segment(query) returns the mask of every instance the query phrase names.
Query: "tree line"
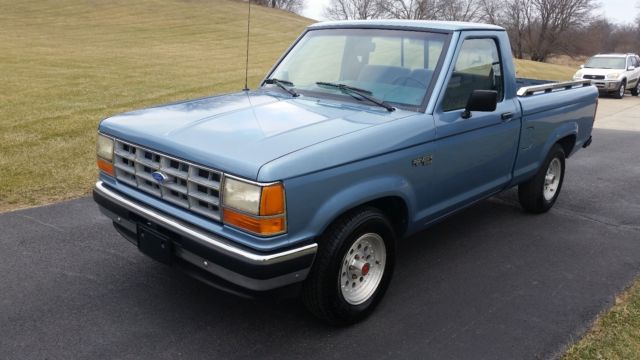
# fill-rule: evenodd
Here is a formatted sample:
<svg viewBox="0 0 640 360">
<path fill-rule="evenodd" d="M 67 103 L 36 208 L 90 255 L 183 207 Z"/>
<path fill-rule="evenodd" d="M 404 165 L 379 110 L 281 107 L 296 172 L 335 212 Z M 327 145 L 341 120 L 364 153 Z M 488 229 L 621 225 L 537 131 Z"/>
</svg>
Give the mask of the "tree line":
<svg viewBox="0 0 640 360">
<path fill-rule="evenodd" d="M 335 20 L 350 19 L 403 19 L 426 20 L 465 21 L 488 23 L 504 27 L 509 34 L 514 57 L 544 62 L 553 55 L 586 56 L 601 52 L 640 52 L 640 28 L 636 25 L 617 25 L 594 13 L 601 7 L 596 0 L 332 0 L 323 12 L 326 18 Z M 259 4 L 298 12 L 303 9 L 305 0 L 251 0 Z M 629 11 L 635 11 L 631 3 Z"/>
</svg>

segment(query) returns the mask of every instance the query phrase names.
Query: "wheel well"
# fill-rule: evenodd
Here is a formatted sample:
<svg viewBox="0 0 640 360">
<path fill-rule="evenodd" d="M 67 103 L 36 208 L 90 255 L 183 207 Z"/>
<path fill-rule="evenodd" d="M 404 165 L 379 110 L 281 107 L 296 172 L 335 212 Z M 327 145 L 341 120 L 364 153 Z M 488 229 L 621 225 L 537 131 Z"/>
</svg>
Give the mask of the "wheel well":
<svg viewBox="0 0 640 360">
<path fill-rule="evenodd" d="M 562 146 L 565 153 L 565 156 L 568 158 L 575 145 L 576 141 L 576 135 L 569 135 L 557 141 L 559 142 L 556 142 Z"/>
<path fill-rule="evenodd" d="M 391 223 L 398 238 L 401 238 L 407 228 L 408 212 L 407 207 L 403 199 L 399 197 L 392 196 L 390 197 L 386 197 L 374 200 L 364 204 L 361 206 L 374 206 L 385 214 Z"/>
</svg>

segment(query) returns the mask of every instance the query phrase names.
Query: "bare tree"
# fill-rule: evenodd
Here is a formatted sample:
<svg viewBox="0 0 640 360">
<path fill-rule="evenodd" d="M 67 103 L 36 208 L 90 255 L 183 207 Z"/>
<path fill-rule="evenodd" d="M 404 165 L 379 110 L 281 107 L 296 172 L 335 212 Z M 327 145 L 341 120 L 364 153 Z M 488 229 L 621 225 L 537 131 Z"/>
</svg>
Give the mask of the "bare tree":
<svg viewBox="0 0 640 360">
<path fill-rule="evenodd" d="M 482 1 L 497 1 L 495 0 L 383 0 L 379 2 L 379 7 L 385 17 L 405 19 L 436 20 L 461 21 L 475 21 L 481 18 Z"/>
<path fill-rule="evenodd" d="M 563 45 L 565 52 L 573 56 L 580 55 L 591 55 L 602 52 L 609 52 L 614 51 L 618 43 L 618 38 L 625 38 L 627 36 L 619 37 L 618 27 L 603 17 L 594 20 L 581 29 L 575 29 L 569 30 L 564 38 Z"/>
<path fill-rule="evenodd" d="M 402 19 L 410 19 L 429 20 L 438 19 L 440 15 L 439 0 L 388 0 L 379 2 L 380 11 L 386 16 L 384 17 Z"/>
<path fill-rule="evenodd" d="M 478 21 L 487 23 L 492 24 L 500 24 L 505 22 L 507 12 L 505 10 L 505 3 L 501 0 L 479 0 L 479 8 Z"/>
<path fill-rule="evenodd" d="M 258 5 L 281 9 L 289 11 L 298 13 L 304 8 L 304 4 L 305 0 L 249 0 Z"/>
<path fill-rule="evenodd" d="M 591 23 L 593 10 L 599 6 L 595 0 L 333 0 L 325 10 L 325 15 L 332 19 L 369 19 L 378 17 L 408 19 L 462 21 L 481 21 L 499 25 L 506 28 L 510 36 L 513 54 L 517 58 L 529 57 L 533 60 L 542 62 L 554 54 L 578 52 L 587 47 L 576 44 L 576 34 L 586 30 Z M 632 32 L 625 28 L 624 34 L 625 44 L 620 47 L 629 47 L 632 40 Z M 607 31 L 605 26 L 590 29 L 590 32 Z M 602 44 L 603 36 L 597 37 Z M 640 43 L 640 36 L 636 36 L 637 42 Z"/>
<path fill-rule="evenodd" d="M 506 15 L 503 19 L 501 25 L 506 28 L 510 38 L 513 55 L 517 58 L 522 59 L 528 51 L 528 47 L 526 43 L 525 35 L 533 18 L 532 11 L 531 0 L 509 0 L 504 4 L 506 11 Z"/>
<path fill-rule="evenodd" d="M 591 13 L 597 6 L 594 0 L 531 0 L 532 10 L 528 19 L 527 30 L 526 36 L 530 46 L 530 55 L 532 60 L 544 62 L 548 56 L 558 50 L 558 46 L 561 42 L 563 36 L 571 29 L 580 28 L 588 24 L 591 18 Z"/>
<path fill-rule="evenodd" d="M 371 19 L 379 17 L 381 14 L 380 0 L 332 0 L 330 4 L 324 9 L 324 13 L 327 18 L 335 20 L 350 19 Z"/>
<path fill-rule="evenodd" d="M 440 16 L 440 20 L 453 21 L 477 21 L 480 14 L 480 2 L 477 0 L 449 0 L 451 1 L 442 0 L 438 3 L 440 10 L 439 12 Z"/>
</svg>

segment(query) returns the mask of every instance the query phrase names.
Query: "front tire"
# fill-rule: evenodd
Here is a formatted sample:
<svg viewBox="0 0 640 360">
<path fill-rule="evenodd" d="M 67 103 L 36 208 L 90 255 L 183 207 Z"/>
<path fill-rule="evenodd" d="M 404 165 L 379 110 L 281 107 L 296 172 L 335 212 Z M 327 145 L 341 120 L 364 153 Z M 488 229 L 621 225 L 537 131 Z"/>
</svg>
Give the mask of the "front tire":
<svg viewBox="0 0 640 360">
<path fill-rule="evenodd" d="M 335 325 L 345 325 L 354 323 L 363 319 L 371 313 L 383 297 L 392 276 L 395 260 L 395 235 L 390 223 L 384 214 L 374 207 L 364 207 L 348 213 L 335 222 L 320 239 L 318 252 L 312 269 L 303 286 L 302 299 L 307 308 L 320 319 Z"/>
<path fill-rule="evenodd" d="M 519 185 L 518 190 L 519 199 L 522 207 L 527 211 L 533 213 L 543 213 L 548 211 L 555 203 L 559 195 L 563 183 L 565 166 L 565 153 L 563 149 L 559 144 L 555 144 L 552 148 L 538 172 L 534 177 L 526 182 Z"/>
<path fill-rule="evenodd" d="M 624 80 L 623 80 L 620 85 L 615 94 L 614 92 L 614 97 L 618 99 L 622 99 L 624 97 L 626 85 L 626 81 Z"/>
</svg>

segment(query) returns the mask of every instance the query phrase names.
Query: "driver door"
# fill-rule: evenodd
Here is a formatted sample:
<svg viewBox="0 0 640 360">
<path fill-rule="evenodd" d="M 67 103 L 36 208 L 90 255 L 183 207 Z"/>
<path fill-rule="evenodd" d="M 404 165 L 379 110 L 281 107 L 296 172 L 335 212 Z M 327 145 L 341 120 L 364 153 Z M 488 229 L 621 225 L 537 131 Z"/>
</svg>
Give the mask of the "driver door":
<svg viewBox="0 0 640 360">
<path fill-rule="evenodd" d="M 511 54 L 501 54 L 497 39 L 490 37 L 472 37 L 462 38 L 458 46 L 455 66 L 448 75 L 448 83 L 434 114 L 436 127 L 436 137 L 434 157 L 435 175 L 433 206 L 431 213 L 438 217 L 503 188 L 510 181 L 518 143 L 520 127 L 520 112 L 515 99 L 505 99 L 505 90 L 501 58 Z M 461 117 L 468 99 L 474 90 L 492 90 L 498 92 L 498 102 L 496 110 L 492 112 L 473 112 L 471 117 L 466 119 Z"/>
</svg>

